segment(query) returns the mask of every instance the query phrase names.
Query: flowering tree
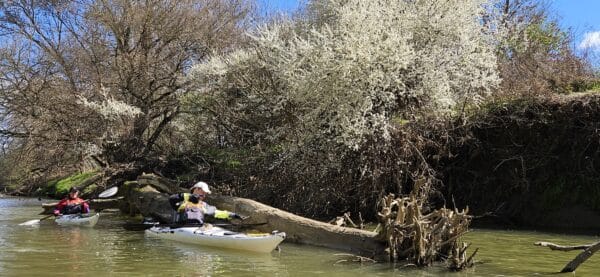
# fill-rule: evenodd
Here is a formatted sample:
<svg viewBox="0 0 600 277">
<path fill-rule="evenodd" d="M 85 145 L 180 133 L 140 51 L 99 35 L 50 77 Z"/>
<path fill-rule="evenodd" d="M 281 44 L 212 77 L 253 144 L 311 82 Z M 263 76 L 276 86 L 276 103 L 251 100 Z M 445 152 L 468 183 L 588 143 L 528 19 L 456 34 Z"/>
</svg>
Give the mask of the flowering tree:
<svg viewBox="0 0 600 277">
<path fill-rule="evenodd" d="M 214 118 L 229 129 L 239 127 L 238 132 L 278 144 L 285 143 L 290 151 L 314 143 L 342 146 L 357 151 L 367 139 L 373 138 L 382 142 L 388 141 L 395 122 L 415 119 L 425 114 L 441 115 L 451 113 L 457 104 L 479 102 L 498 82 L 494 51 L 480 21 L 483 1 L 350 1 L 328 0 L 314 2 L 312 7 L 321 9 L 328 19 L 311 21 L 314 17 L 300 23 L 283 22 L 262 28 L 252 35 L 253 42 L 250 47 L 225 56 L 216 56 L 207 62 L 196 65 L 192 71 L 192 80 L 199 85 L 194 103 L 213 111 Z M 310 12 L 318 14 L 319 10 Z"/>
<path fill-rule="evenodd" d="M 401 187 L 402 177 L 390 176 L 409 171 L 398 167 L 410 164 L 399 141 L 413 143 L 422 139 L 415 136 L 413 141 L 396 138 L 409 126 L 426 118 L 443 118 L 456 112 L 459 106 L 478 104 L 498 83 L 494 42 L 483 24 L 484 1 L 437 1 L 433 0 L 399 1 L 322 0 L 310 2 L 304 15 L 294 20 L 285 20 L 260 28 L 250 35 L 251 41 L 247 47 L 226 55 L 217 55 L 193 67 L 190 77 L 198 89 L 186 97 L 189 109 L 199 113 L 185 122 L 197 122 L 191 130 L 202 130 L 226 149 L 246 149 L 255 152 L 246 156 L 272 158 L 264 160 L 268 178 L 276 178 L 269 183 L 290 184 L 271 187 L 276 199 L 285 199 L 287 208 L 298 204 L 298 209 L 310 214 L 307 202 L 327 204 L 312 206 L 317 214 L 330 207 L 328 203 L 359 203 L 373 206 L 377 195 L 393 187 Z M 331 210 L 346 209 L 338 205 Z M 255 165 L 256 160 L 246 162 Z"/>
</svg>

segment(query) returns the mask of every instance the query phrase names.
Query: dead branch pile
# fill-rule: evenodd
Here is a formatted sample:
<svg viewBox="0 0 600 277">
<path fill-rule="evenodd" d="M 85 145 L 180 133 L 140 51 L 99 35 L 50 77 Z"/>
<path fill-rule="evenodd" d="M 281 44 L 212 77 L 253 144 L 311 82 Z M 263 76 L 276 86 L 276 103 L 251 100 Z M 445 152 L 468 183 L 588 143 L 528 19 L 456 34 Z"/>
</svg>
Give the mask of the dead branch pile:
<svg viewBox="0 0 600 277">
<path fill-rule="evenodd" d="M 459 270 L 472 265 L 472 259 L 476 251 L 470 257 L 466 257 L 467 244 L 459 243 L 459 238 L 467 232 L 472 217 L 467 215 L 468 209 L 461 211 L 442 208 L 423 215 L 424 205 L 423 194 L 426 189 L 424 185 L 426 181 L 423 179 L 415 182 L 415 187 L 408 197 L 396 197 L 392 194 L 384 197 L 380 203 L 381 209 L 378 214 L 380 239 L 386 241 L 388 246 L 386 252 L 389 256 L 389 260 L 393 262 L 406 262 L 420 266 L 427 266 L 436 261 L 446 260 L 450 269 Z"/>
</svg>

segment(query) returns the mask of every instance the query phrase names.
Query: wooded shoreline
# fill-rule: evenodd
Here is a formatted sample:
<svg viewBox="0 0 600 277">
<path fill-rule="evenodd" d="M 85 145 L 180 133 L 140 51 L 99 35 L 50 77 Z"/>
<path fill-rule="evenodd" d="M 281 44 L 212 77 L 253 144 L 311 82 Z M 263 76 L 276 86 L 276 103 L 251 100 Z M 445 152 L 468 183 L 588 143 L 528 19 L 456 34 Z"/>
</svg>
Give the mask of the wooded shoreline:
<svg viewBox="0 0 600 277">
<path fill-rule="evenodd" d="M 172 216 L 164 197 L 204 180 L 215 192 L 213 201 L 232 202 L 257 218 L 270 220 L 266 228 L 286 229 L 293 240 L 350 249 L 358 256 L 425 266 L 444 260 L 453 271 L 471 266 L 472 258 L 461 238 L 474 218 L 494 219 L 521 227 L 559 227 L 600 228 L 600 76 L 591 56 L 580 54 L 569 31 L 562 29 L 543 0 L 408 1 L 308 0 L 292 17 L 260 16 L 254 0 L 190 1 L 16 1 L 0 2 L 0 30 L 7 43 L 0 45 L 0 182 L 9 186 L 15 195 L 61 198 L 74 186 L 82 188 L 82 195 L 92 196 L 110 187 L 119 186 L 123 198 L 93 203 L 98 207 L 115 205 L 126 214 L 150 216 L 165 222 Z M 377 236 L 341 229 L 345 221 L 378 222 Z"/>
</svg>

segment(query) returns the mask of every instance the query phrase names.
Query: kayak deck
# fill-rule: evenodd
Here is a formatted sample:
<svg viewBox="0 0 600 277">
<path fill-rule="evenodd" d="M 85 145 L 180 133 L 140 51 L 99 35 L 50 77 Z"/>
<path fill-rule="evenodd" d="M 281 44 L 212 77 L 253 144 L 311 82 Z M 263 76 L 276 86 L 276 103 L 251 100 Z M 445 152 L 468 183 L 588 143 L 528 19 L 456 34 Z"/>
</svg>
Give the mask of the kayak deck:
<svg viewBox="0 0 600 277">
<path fill-rule="evenodd" d="M 178 228 L 164 227 L 160 227 L 156 226 L 146 230 L 146 234 L 153 237 L 206 246 L 255 252 L 268 253 L 274 250 L 285 238 L 286 234 L 283 232 L 274 232 L 270 234 L 249 234 L 230 231 L 219 227 L 206 224 L 205 226 L 199 227 L 182 227 Z"/>
<path fill-rule="evenodd" d="M 74 226 L 91 227 L 95 226 L 98 221 L 99 217 L 99 213 L 97 213 L 93 215 L 77 214 L 69 215 L 63 215 L 56 218 L 55 221 L 58 225 L 65 226 Z"/>
</svg>

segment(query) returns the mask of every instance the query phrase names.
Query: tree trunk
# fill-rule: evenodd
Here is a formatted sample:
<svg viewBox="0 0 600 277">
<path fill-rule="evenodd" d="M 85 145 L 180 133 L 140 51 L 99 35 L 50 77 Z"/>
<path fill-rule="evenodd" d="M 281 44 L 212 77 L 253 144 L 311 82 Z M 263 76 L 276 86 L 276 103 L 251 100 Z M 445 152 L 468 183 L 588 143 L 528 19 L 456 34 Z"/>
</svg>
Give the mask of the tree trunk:
<svg viewBox="0 0 600 277">
<path fill-rule="evenodd" d="M 271 232 L 275 230 L 286 232 L 287 236 L 286 241 L 312 245 L 347 251 L 357 255 L 376 258 L 383 255 L 384 244 L 376 239 L 376 233 L 352 228 L 341 227 L 298 216 L 260 203 L 249 199 L 216 195 L 209 195 L 206 202 L 220 209 L 238 213 L 250 217 L 242 223 L 249 225 L 266 222 L 255 227 L 256 231 Z M 131 188 L 127 194 L 128 199 L 142 215 L 146 217 L 150 216 L 164 223 L 170 222 L 173 213 L 168 201 L 169 194 L 163 193 L 152 187 L 152 182 L 145 182 L 149 185 L 137 185 Z"/>
<path fill-rule="evenodd" d="M 270 232 L 274 230 L 283 231 L 287 234 L 287 241 L 324 247 L 346 251 L 362 256 L 380 259 L 385 258 L 384 250 L 385 248 L 384 242 L 377 240 L 377 233 L 353 228 L 342 227 L 306 218 L 248 199 L 227 196 L 213 195 L 209 195 L 207 202 L 219 208 L 241 214 L 250 217 L 243 222 L 250 224 L 266 222 L 268 224 L 257 226 L 256 229 L 266 232 Z"/>
</svg>

